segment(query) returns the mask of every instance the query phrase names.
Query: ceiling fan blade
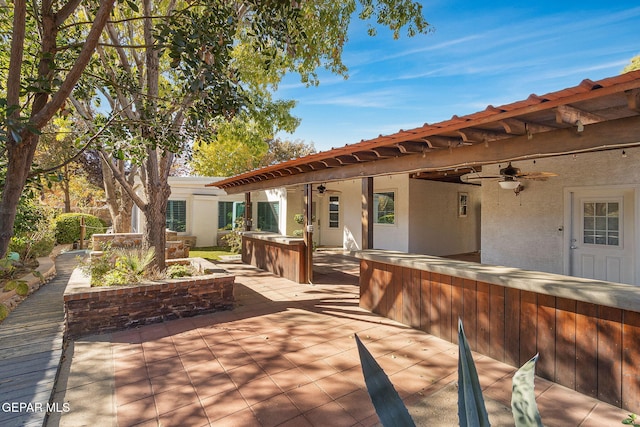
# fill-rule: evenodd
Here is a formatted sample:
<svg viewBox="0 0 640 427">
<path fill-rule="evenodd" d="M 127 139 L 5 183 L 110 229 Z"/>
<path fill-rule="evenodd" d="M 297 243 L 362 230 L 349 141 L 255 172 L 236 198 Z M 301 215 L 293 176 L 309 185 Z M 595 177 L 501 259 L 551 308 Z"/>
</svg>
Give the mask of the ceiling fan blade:
<svg viewBox="0 0 640 427">
<path fill-rule="evenodd" d="M 481 173 L 475 172 L 476 173 L 471 173 L 465 174 L 460 176 L 460 180 L 464 183 L 470 183 L 484 179 L 498 179 L 503 177 L 499 175 L 481 175 Z"/>
<path fill-rule="evenodd" d="M 525 179 L 534 180 L 538 180 L 543 181 L 549 179 L 547 178 L 558 176 L 558 174 L 550 172 L 533 172 L 529 173 L 524 173 L 518 176 Z"/>
</svg>

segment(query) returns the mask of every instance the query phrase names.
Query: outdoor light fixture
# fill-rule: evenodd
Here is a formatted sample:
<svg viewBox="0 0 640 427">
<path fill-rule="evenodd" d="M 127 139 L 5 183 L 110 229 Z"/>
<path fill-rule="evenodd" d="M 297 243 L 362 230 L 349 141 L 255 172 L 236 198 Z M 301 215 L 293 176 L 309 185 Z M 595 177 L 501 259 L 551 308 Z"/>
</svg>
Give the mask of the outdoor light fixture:
<svg viewBox="0 0 640 427">
<path fill-rule="evenodd" d="M 514 190 L 520 186 L 520 182 L 511 178 L 512 179 L 505 178 L 504 180 L 500 181 L 498 181 L 498 183 L 502 189 L 509 190 Z"/>
<path fill-rule="evenodd" d="M 326 190 L 326 187 L 324 185 L 320 184 L 317 188 L 319 194 L 323 194 Z"/>
<path fill-rule="evenodd" d="M 578 119 L 575 123 L 577 132 L 578 132 L 580 133 L 584 131 L 584 124 L 579 120 Z"/>
</svg>

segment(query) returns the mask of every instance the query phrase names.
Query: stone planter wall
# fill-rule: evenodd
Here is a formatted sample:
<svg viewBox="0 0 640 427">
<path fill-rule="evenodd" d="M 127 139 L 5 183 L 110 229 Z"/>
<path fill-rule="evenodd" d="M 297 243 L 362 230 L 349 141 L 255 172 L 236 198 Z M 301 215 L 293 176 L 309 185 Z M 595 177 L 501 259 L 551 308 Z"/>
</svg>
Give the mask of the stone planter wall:
<svg viewBox="0 0 640 427">
<path fill-rule="evenodd" d="M 143 237 L 141 233 L 113 233 L 111 234 L 94 234 L 92 237 L 92 248 L 95 253 L 91 256 L 99 256 L 103 248 L 107 246 L 114 248 L 140 248 L 142 245 L 142 239 Z M 177 236 L 177 232 L 167 231 L 167 237 L 165 251 L 165 259 L 169 259 L 188 258 L 190 247 L 194 247 L 196 243 L 196 236 Z"/>
<path fill-rule="evenodd" d="M 153 282 L 133 286 L 113 287 L 90 287 L 89 278 L 77 269 L 72 274 L 64 296 L 67 335 L 71 337 L 114 331 L 184 317 L 190 317 L 200 314 L 233 309 L 233 291 L 235 277 L 221 270 L 216 270 L 214 265 L 202 259 L 201 261 L 214 267 L 204 267 L 206 275 Z"/>
</svg>

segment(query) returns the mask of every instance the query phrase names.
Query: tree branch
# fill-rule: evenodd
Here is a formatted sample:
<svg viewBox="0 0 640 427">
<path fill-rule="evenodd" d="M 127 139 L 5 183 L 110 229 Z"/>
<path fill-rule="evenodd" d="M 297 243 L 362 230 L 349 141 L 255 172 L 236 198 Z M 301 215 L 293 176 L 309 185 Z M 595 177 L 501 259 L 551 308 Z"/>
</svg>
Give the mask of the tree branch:
<svg viewBox="0 0 640 427">
<path fill-rule="evenodd" d="M 35 128 L 40 129 L 52 118 L 55 113 L 64 103 L 72 91 L 90 60 L 93 53 L 96 47 L 103 29 L 110 14 L 115 0 L 101 0 L 100 7 L 96 15 L 95 20 L 87 37 L 86 43 L 77 58 L 73 66 L 60 87 L 49 102 L 38 112 L 31 119 L 31 123 Z M 22 133 L 29 132 L 31 131 L 25 129 Z"/>
</svg>

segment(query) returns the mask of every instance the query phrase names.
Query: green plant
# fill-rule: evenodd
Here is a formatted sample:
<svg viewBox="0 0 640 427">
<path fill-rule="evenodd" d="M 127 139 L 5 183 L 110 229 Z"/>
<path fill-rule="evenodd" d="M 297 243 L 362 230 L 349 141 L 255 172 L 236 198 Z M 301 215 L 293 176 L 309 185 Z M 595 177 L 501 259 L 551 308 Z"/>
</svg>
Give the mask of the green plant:
<svg viewBox="0 0 640 427">
<path fill-rule="evenodd" d="M 632 427 L 640 427 L 640 423 L 639 425 L 636 421 L 639 421 L 638 418 L 637 414 L 633 413 L 628 415 L 628 417 L 622 421 L 622 424 L 634 426 Z"/>
<path fill-rule="evenodd" d="M 54 222 L 56 242 L 62 244 L 67 244 L 75 242 L 80 239 L 81 226 L 80 225 L 80 219 L 84 217 L 85 229 L 86 229 L 85 238 L 90 238 L 93 234 L 100 233 L 104 233 L 105 229 L 104 225 L 100 219 L 90 214 L 74 213 L 64 213 L 55 218 Z"/>
<path fill-rule="evenodd" d="M 398 396 L 391 382 L 356 335 L 356 340 L 366 385 L 373 404 L 383 426 L 411 426 L 415 425 L 402 401 Z M 460 426 L 467 427 L 481 427 L 490 425 L 478 376 L 461 320 L 459 320 L 458 335 L 459 350 L 458 373 L 458 413 Z M 539 355 L 536 355 L 521 367 L 515 374 L 513 378 L 513 390 L 511 403 L 514 420 L 516 427 L 541 427 L 542 423 L 535 400 L 534 387 L 535 364 Z"/>
<path fill-rule="evenodd" d="M 193 267 L 191 265 L 173 264 L 175 265 L 170 265 L 167 269 L 166 275 L 171 278 L 190 277 L 196 273 Z"/>
<path fill-rule="evenodd" d="M 30 290 L 29 287 L 28 283 L 24 282 L 25 281 L 20 281 L 17 286 L 15 290 L 16 294 L 20 296 L 26 296 L 28 295 Z"/>
<path fill-rule="evenodd" d="M 82 265 L 81 267 L 86 274 L 90 275 L 91 286 L 112 286 L 138 283 L 145 277 L 153 273 L 148 269 L 154 259 L 154 248 L 150 248 L 146 250 L 140 249 L 118 249 L 105 251 L 101 256 L 95 257 Z"/>
<path fill-rule="evenodd" d="M 19 254 L 21 260 L 28 260 L 49 255 L 55 246 L 55 235 L 49 221 L 41 221 L 36 230 L 12 237 L 9 244 L 9 251 L 15 252 Z"/>
<path fill-rule="evenodd" d="M 229 245 L 231 252 L 236 253 L 240 253 L 242 246 L 242 233 L 244 230 L 244 219 L 239 217 L 236 221 L 236 227 L 232 230 L 226 235 L 221 238 Z"/>
<path fill-rule="evenodd" d="M 13 279 L 15 280 L 10 280 L 5 283 L 3 290 L 6 291 L 10 291 L 14 290 L 16 294 L 20 296 L 24 296 L 28 295 L 29 291 L 29 286 L 27 282 L 23 280 L 17 280 Z"/>
<path fill-rule="evenodd" d="M 8 308 L 5 304 L 1 303 L 0 304 L 0 321 L 4 320 L 9 314 L 9 310 Z"/>
</svg>

